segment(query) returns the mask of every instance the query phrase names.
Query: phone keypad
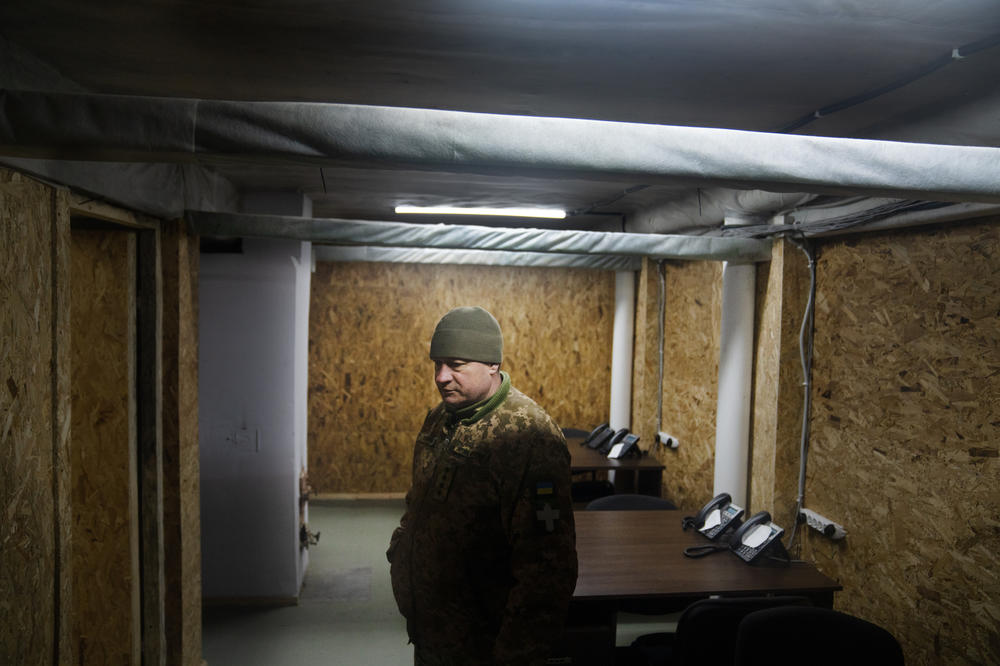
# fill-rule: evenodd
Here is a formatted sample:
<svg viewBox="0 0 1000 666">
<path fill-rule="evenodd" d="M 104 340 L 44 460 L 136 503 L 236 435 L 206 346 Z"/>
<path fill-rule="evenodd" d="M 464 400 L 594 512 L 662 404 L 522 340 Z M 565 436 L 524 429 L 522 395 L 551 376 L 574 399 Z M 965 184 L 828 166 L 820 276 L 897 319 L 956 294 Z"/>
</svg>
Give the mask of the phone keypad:
<svg viewBox="0 0 1000 666">
<path fill-rule="evenodd" d="M 739 518 L 744 513 L 742 508 L 730 503 L 720 511 L 720 523 L 708 529 L 702 529 L 701 532 L 709 539 L 713 540 L 722 532 L 727 529 L 728 525 L 735 519 Z"/>
<path fill-rule="evenodd" d="M 722 522 L 714 527 L 704 532 L 704 535 L 710 539 L 714 539 L 721 531 L 725 529 L 730 521 L 727 517 L 723 517 Z"/>
</svg>

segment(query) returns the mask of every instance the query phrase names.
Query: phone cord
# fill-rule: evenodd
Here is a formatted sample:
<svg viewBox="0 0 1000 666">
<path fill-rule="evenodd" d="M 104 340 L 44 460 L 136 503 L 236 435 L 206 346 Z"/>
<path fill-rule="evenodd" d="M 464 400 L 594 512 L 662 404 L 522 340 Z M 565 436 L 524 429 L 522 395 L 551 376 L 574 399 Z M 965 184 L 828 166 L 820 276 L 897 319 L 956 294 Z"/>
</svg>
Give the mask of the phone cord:
<svg viewBox="0 0 1000 666">
<path fill-rule="evenodd" d="M 693 546 L 685 548 L 684 553 L 685 557 L 696 558 L 704 557 L 711 554 L 729 549 L 729 545 L 721 545 L 712 544 L 708 545 Z"/>
</svg>

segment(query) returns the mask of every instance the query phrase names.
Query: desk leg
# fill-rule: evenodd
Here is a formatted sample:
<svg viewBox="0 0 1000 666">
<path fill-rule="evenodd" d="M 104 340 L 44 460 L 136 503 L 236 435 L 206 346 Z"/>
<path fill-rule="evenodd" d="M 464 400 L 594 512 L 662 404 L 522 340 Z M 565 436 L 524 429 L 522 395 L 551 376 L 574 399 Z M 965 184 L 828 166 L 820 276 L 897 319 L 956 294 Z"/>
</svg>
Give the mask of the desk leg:
<svg viewBox="0 0 1000 666">
<path fill-rule="evenodd" d="M 637 485 L 637 476 L 635 470 L 616 469 L 614 472 L 614 478 L 615 492 L 619 494 L 626 493 L 635 493 L 639 492 Z"/>
<path fill-rule="evenodd" d="M 633 472 L 637 477 L 635 482 L 636 492 L 642 494 L 651 495 L 657 497 L 662 497 L 662 471 L 658 470 L 642 470 L 644 471 Z"/>
</svg>

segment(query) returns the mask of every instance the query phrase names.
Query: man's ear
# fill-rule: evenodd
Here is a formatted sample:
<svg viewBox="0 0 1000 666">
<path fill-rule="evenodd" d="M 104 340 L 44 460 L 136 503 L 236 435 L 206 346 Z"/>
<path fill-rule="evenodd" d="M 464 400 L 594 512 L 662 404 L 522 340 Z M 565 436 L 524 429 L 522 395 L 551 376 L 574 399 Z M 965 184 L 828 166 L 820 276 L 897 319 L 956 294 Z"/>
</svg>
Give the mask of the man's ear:
<svg viewBox="0 0 1000 666">
<path fill-rule="evenodd" d="M 492 374 L 496 374 L 499 372 L 500 364 L 489 364 L 490 372 Z"/>
</svg>

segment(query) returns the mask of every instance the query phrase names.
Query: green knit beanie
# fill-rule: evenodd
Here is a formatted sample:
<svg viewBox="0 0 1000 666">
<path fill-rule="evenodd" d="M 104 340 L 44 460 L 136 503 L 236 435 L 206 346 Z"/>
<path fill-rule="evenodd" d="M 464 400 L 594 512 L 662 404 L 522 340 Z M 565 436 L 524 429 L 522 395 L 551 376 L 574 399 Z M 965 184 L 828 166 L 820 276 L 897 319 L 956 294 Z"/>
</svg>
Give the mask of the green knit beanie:
<svg viewBox="0 0 1000 666">
<path fill-rule="evenodd" d="M 492 314 L 479 306 L 455 308 L 443 316 L 435 328 L 430 347 L 430 358 L 435 359 L 453 358 L 490 364 L 501 364 L 503 342 L 500 326 Z"/>
</svg>

